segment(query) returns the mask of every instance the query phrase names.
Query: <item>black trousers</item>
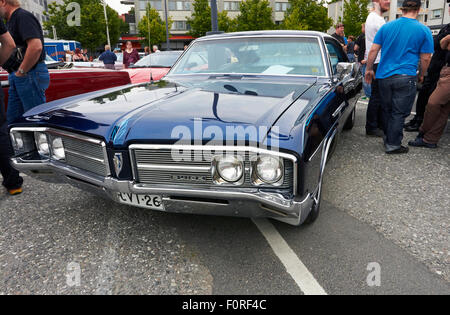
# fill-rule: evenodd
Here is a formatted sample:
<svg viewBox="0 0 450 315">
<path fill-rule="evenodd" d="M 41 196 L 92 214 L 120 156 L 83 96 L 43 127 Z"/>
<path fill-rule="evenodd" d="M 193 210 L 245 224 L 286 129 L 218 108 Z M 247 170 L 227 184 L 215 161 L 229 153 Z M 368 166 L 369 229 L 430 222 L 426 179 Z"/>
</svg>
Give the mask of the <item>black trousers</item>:
<svg viewBox="0 0 450 315">
<path fill-rule="evenodd" d="M 425 109 L 428 102 L 429 98 L 436 88 L 439 80 L 439 71 L 437 71 L 438 75 L 434 72 L 429 70 L 429 74 L 425 77 L 423 82 L 422 87 L 419 92 L 416 107 L 416 115 L 414 119 L 421 122 L 424 120 Z"/>
<path fill-rule="evenodd" d="M 2 185 L 8 189 L 16 189 L 21 187 L 23 183 L 23 179 L 19 175 L 18 171 L 11 167 L 10 163 L 10 159 L 13 155 L 13 151 L 8 131 L 8 125 L 6 119 L 4 101 L 4 94 L 2 89 L 0 87 L 0 171 L 3 178 Z"/>
<path fill-rule="evenodd" d="M 382 129 L 386 133 L 386 118 L 384 117 L 381 105 L 381 99 L 379 87 L 379 80 L 373 79 L 371 86 L 371 95 L 368 106 L 366 116 L 366 131 L 374 131 L 378 129 Z M 373 68 L 376 75 L 378 64 L 375 64 Z"/>
</svg>

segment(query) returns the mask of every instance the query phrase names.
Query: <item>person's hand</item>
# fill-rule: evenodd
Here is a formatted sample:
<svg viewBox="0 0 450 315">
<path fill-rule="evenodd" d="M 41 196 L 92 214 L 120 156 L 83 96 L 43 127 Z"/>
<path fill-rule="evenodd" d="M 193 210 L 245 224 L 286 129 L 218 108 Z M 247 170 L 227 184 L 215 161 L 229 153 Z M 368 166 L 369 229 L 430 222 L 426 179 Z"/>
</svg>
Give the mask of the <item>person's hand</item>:
<svg viewBox="0 0 450 315">
<path fill-rule="evenodd" d="M 17 71 L 15 73 L 16 78 L 17 77 L 24 77 L 27 75 L 25 74 L 20 73 L 22 72 Z"/>
<path fill-rule="evenodd" d="M 375 74 L 373 70 L 367 71 L 369 70 L 367 70 L 366 69 L 365 80 L 367 84 L 371 84 L 372 82 L 375 78 Z"/>
<path fill-rule="evenodd" d="M 362 60 L 361 63 L 363 65 L 365 65 L 367 62 L 367 60 Z"/>
<path fill-rule="evenodd" d="M 419 75 L 418 78 L 418 83 L 422 84 L 424 81 L 424 75 Z"/>
</svg>

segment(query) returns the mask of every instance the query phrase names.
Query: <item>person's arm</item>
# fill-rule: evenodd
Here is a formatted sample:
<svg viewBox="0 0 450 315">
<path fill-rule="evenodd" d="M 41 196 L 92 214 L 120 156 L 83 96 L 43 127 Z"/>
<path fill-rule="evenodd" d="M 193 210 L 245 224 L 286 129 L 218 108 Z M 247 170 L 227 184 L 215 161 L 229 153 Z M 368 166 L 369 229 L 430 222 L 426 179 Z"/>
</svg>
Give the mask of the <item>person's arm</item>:
<svg viewBox="0 0 450 315">
<path fill-rule="evenodd" d="M 1 45 L 0 52 L 0 65 L 3 65 L 10 57 L 13 51 L 16 46 L 13 39 L 8 31 L 0 36 L 0 41 Z"/>
<path fill-rule="evenodd" d="M 43 49 L 41 40 L 38 38 L 32 38 L 27 40 L 27 48 L 25 56 L 23 61 L 19 68 L 20 69 L 22 69 L 26 74 L 39 60 Z M 16 76 L 20 77 L 25 76 L 18 71 L 17 70 L 16 75 Z"/>
<path fill-rule="evenodd" d="M 114 52 L 113 54 L 113 58 L 114 64 L 117 60 L 117 56 Z"/>
<path fill-rule="evenodd" d="M 129 67 L 127 66 L 128 64 L 128 56 L 129 58 L 128 52 L 127 54 L 125 50 L 123 53 L 123 62 L 124 68 L 125 68 Z"/>
<path fill-rule="evenodd" d="M 419 73 L 418 82 L 421 83 L 424 81 L 424 77 L 426 73 L 430 63 L 432 56 L 432 54 L 430 53 L 424 53 L 420 54 L 420 59 L 421 69 Z"/>
<path fill-rule="evenodd" d="M 448 35 L 441 40 L 440 43 L 441 49 L 446 50 L 450 49 L 449 48 L 450 42 L 450 34 Z"/>
<path fill-rule="evenodd" d="M 99 61 L 103 61 L 105 54 L 106 53 L 102 53 L 99 57 Z"/>
<path fill-rule="evenodd" d="M 381 45 L 377 44 L 373 44 L 369 52 L 367 62 L 366 69 L 365 80 L 367 84 L 371 84 L 375 77 L 375 74 L 373 69 L 374 63 L 380 50 L 381 50 Z"/>
</svg>

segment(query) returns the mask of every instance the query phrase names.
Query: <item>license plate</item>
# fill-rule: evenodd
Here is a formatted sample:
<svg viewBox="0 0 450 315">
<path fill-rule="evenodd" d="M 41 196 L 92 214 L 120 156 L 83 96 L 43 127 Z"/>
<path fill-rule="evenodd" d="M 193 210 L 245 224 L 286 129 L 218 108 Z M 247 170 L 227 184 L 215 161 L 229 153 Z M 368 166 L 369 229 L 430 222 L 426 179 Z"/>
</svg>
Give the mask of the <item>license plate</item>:
<svg viewBox="0 0 450 315">
<path fill-rule="evenodd" d="M 140 207 L 157 210 L 164 210 L 164 208 L 161 196 L 153 195 L 143 195 L 124 193 L 118 193 L 118 198 L 121 203 L 134 206 Z"/>
</svg>

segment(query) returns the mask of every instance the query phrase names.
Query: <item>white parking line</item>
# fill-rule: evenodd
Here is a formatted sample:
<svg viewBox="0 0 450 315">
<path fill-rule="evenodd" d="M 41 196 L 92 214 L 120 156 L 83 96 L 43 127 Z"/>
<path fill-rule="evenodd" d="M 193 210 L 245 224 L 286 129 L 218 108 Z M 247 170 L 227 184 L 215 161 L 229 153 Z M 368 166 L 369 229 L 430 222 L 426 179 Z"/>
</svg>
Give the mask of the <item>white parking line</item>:
<svg viewBox="0 0 450 315">
<path fill-rule="evenodd" d="M 327 295 L 327 294 L 314 277 L 305 266 L 272 224 L 267 219 L 254 219 L 252 220 L 266 239 L 276 255 L 285 267 L 287 271 L 305 295 Z"/>
</svg>

